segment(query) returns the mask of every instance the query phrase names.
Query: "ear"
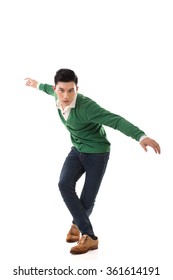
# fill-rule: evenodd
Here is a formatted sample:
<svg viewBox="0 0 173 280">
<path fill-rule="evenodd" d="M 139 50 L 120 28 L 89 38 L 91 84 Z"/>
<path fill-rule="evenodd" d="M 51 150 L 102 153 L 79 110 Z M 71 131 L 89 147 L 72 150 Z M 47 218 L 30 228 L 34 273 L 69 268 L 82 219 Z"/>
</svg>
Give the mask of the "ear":
<svg viewBox="0 0 173 280">
<path fill-rule="evenodd" d="M 56 92 L 57 90 L 57 85 L 53 85 L 55 86 L 52 86 L 54 91 Z"/>
</svg>

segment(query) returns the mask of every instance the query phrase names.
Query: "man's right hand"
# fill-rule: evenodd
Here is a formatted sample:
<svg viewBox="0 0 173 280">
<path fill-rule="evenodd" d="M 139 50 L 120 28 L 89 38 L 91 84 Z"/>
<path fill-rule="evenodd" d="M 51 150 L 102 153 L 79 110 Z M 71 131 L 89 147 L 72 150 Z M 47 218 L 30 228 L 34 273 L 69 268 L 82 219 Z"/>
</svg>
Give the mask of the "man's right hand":
<svg viewBox="0 0 173 280">
<path fill-rule="evenodd" d="M 37 81 L 30 78 L 25 78 L 26 82 L 26 84 L 24 85 L 29 86 L 35 88 L 37 88 L 38 84 L 38 82 Z"/>
</svg>

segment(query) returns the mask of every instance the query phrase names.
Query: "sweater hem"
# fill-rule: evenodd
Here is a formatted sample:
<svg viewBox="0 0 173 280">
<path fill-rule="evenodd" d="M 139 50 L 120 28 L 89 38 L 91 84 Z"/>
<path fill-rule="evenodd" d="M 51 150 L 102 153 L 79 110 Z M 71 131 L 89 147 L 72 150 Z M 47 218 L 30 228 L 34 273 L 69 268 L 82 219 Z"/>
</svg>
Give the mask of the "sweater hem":
<svg viewBox="0 0 173 280">
<path fill-rule="evenodd" d="M 109 153 L 110 152 L 110 148 L 102 149 L 93 149 L 81 148 L 81 149 L 74 146 L 71 147 L 74 148 L 79 152 L 81 153 L 85 153 L 95 154 L 104 153 Z"/>
</svg>

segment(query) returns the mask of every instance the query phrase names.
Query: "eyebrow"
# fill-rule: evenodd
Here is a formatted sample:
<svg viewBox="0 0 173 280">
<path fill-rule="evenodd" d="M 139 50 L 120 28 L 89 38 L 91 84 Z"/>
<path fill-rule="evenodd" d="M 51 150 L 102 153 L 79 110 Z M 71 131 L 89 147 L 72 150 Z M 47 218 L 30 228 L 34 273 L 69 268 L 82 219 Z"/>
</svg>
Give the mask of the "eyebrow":
<svg viewBox="0 0 173 280">
<path fill-rule="evenodd" d="M 64 88 L 60 87 L 58 88 L 61 90 L 66 90 Z M 73 87 L 68 90 L 69 91 L 74 90 L 74 87 Z"/>
</svg>

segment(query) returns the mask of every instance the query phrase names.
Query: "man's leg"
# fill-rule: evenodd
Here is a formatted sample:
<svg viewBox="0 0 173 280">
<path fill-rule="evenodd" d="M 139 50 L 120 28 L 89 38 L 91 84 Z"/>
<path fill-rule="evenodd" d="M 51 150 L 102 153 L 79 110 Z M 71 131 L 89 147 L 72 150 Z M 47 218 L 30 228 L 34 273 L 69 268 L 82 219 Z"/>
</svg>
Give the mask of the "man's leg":
<svg viewBox="0 0 173 280">
<path fill-rule="evenodd" d="M 97 195 L 104 175 L 107 165 L 109 157 L 109 153 L 102 153 L 98 154 L 86 154 L 84 155 L 83 164 L 86 171 L 86 176 L 84 185 L 83 189 L 81 193 L 80 199 L 85 209 L 86 213 L 89 217 L 93 209 L 95 201 Z"/>
<path fill-rule="evenodd" d="M 91 213 L 93 209 L 95 200 L 104 174 L 106 169 L 107 164 L 109 157 L 109 153 L 104 153 L 106 154 L 82 154 L 81 156 L 81 160 L 86 171 L 86 175 L 85 182 L 81 195 L 80 200 L 83 206 L 88 217 Z M 94 235 L 88 234 L 87 230 L 85 229 L 81 229 L 82 235 L 82 236 L 77 245 L 71 248 L 70 252 L 73 254 L 82 254 L 88 252 L 89 250 L 93 250 L 98 248 L 98 238 Z"/>
<path fill-rule="evenodd" d="M 76 149 L 72 148 L 71 152 L 70 152 L 65 161 L 60 175 L 59 186 L 60 191 L 65 203 L 69 210 L 72 215 L 74 222 L 78 227 L 81 232 L 90 235 L 94 235 L 93 229 L 90 221 L 87 215 L 84 207 L 82 203 L 78 197 L 75 190 L 76 184 L 76 183 L 85 171 L 85 169 L 82 162 L 83 156 L 83 154 L 79 153 Z"/>
</svg>

